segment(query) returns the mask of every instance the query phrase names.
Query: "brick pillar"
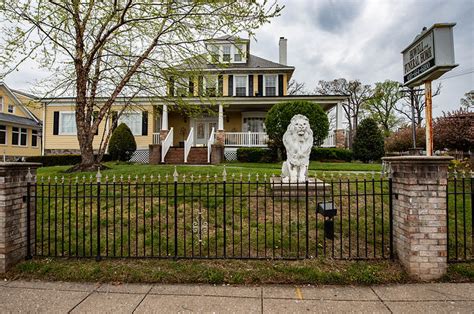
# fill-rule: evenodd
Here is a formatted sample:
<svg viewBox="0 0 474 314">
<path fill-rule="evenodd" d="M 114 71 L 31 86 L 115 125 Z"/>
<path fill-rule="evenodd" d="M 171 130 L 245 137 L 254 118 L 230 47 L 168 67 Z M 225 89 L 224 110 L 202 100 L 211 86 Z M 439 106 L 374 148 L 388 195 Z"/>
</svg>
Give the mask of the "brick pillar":
<svg viewBox="0 0 474 314">
<path fill-rule="evenodd" d="M 394 251 L 401 263 L 412 277 L 423 280 L 432 280 L 441 278 L 447 272 L 447 232 L 446 201 L 448 170 L 448 165 L 452 157 L 406 156 L 404 157 L 389 157 L 383 158 L 384 162 L 389 163 L 392 174 L 393 230 Z"/>
<path fill-rule="evenodd" d="M 219 145 L 224 146 L 225 144 L 225 132 L 222 130 L 217 130 L 215 133 L 215 145 Z"/>
<path fill-rule="evenodd" d="M 42 164 L 34 163 L 26 163 L 13 162 L 9 163 L 0 163 L 0 273 L 4 273 L 19 261 L 27 258 L 27 239 L 28 235 L 27 228 L 27 179 L 32 183 L 36 175 L 36 168 Z M 30 193 L 30 248 L 33 249 L 34 245 L 34 227 L 35 223 L 34 216 L 34 201 L 35 185 L 31 184 Z"/>
<path fill-rule="evenodd" d="M 153 144 L 149 145 L 149 164 L 160 164 L 161 162 L 161 144 Z"/>
<path fill-rule="evenodd" d="M 345 148 L 346 146 L 345 130 L 343 129 L 339 129 L 334 131 L 335 135 L 335 144 L 336 148 Z"/>
</svg>

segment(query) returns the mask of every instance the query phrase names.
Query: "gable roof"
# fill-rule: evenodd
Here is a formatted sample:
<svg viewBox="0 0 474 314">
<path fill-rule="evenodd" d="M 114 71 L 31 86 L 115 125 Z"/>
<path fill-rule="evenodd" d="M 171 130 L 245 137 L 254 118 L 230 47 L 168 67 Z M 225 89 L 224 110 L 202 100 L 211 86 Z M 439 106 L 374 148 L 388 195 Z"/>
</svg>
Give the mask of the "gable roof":
<svg viewBox="0 0 474 314">
<path fill-rule="evenodd" d="M 21 102 L 15 94 L 4 82 L 0 82 L 0 88 L 4 89 L 8 95 L 21 110 L 34 121 L 39 124 L 39 119 Z"/>
</svg>

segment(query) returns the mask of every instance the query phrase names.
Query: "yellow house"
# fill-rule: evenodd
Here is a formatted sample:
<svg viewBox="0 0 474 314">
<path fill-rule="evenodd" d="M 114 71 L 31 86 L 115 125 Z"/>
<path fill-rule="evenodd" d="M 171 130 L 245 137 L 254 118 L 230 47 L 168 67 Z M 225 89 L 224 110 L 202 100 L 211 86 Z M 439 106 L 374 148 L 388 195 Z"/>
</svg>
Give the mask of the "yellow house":
<svg viewBox="0 0 474 314">
<path fill-rule="evenodd" d="M 161 97 L 134 97 L 132 106 L 118 99 L 112 108 L 110 116 L 102 122 L 94 142 L 94 149 L 98 149 L 101 142 L 103 131 L 109 131 L 117 115 L 127 104 L 127 109 L 120 115 L 117 122 L 124 122 L 129 126 L 137 141 L 137 151 L 132 161 L 159 163 L 208 163 L 212 161 L 212 146 L 224 147 L 222 154 L 228 160 L 236 159 L 236 150 L 240 147 L 264 147 L 268 144 L 264 121 L 268 110 L 277 103 L 290 100 L 307 100 L 319 103 L 326 112 L 335 111 L 336 124 L 324 146 L 335 146 L 336 130 L 342 129 L 341 119 L 342 115 L 341 103 L 347 99 L 346 95 L 321 96 L 317 95 L 288 95 L 288 84 L 295 70 L 293 66 L 287 65 L 287 39 L 279 38 L 279 62 L 274 62 L 251 54 L 250 40 L 229 36 L 206 42 L 207 53 L 192 58 L 192 67 L 188 65 L 182 69 L 178 66 L 169 78 L 167 101 L 163 101 Z M 42 99 L 42 108 L 35 107 L 42 121 L 43 154 L 58 154 L 79 153 L 79 146 L 77 138 L 73 97 Z M 212 113 L 188 114 L 180 105 L 183 101 L 190 105 L 211 109 Z M 96 103 L 100 106 L 101 98 Z"/>
<path fill-rule="evenodd" d="M 12 90 L 4 83 L 0 81 L 0 152 L 4 161 L 11 161 L 20 160 L 28 156 L 32 156 L 41 155 L 41 120 L 33 113 L 34 109 L 30 109 L 27 104 L 31 100 L 28 96 L 21 94 L 16 91 Z"/>
</svg>

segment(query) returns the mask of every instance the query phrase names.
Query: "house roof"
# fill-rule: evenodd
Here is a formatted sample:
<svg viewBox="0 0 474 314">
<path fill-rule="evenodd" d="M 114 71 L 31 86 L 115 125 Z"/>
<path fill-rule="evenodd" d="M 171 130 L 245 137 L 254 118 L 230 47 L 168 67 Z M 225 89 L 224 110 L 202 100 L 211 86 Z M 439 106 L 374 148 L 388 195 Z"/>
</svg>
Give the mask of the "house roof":
<svg viewBox="0 0 474 314">
<path fill-rule="evenodd" d="M 179 68 L 196 68 L 204 70 L 221 70 L 223 71 L 231 69 L 232 70 L 240 70 L 238 69 L 247 70 L 253 69 L 266 70 L 274 70 L 289 71 L 293 72 L 295 69 L 295 67 L 281 64 L 250 54 L 249 55 L 246 63 L 240 63 L 218 64 L 218 65 L 209 63 L 206 54 L 202 54 L 191 58 L 176 67 Z"/>
<path fill-rule="evenodd" d="M 40 121 L 18 98 L 15 94 L 4 82 L 0 81 L 0 88 L 3 87 L 5 91 L 6 91 L 8 95 L 23 112 L 30 117 L 33 121 L 38 122 Z"/>
<path fill-rule="evenodd" d="M 227 41 L 231 42 L 240 41 L 245 41 L 247 42 L 251 40 L 235 36 L 229 35 L 225 35 L 223 36 L 211 39 L 205 40 L 209 42 L 220 41 Z"/>
<path fill-rule="evenodd" d="M 41 128 L 41 124 L 37 122 L 32 119 L 4 113 L 0 113 L 0 122 L 4 122 L 13 124 L 17 124 L 34 127 Z"/>
</svg>

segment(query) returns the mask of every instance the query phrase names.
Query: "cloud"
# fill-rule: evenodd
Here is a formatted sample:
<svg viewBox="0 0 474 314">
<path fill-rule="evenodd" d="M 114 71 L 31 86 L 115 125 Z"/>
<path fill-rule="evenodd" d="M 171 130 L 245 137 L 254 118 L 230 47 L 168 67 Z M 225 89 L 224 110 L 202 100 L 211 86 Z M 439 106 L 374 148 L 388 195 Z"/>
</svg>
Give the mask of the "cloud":
<svg viewBox="0 0 474 314">
<path fill-rule="evenodd" d="M 328 1 L 318 8 L 316 13 L 315 16 L 317 16 L 316 20 L 321 29 L 332 33 L 340 31 L 343 29 L 348 27 L 351 23 L 360 13 L 364 5 L 364 4 L 359 1 Z"/>
</svg>

